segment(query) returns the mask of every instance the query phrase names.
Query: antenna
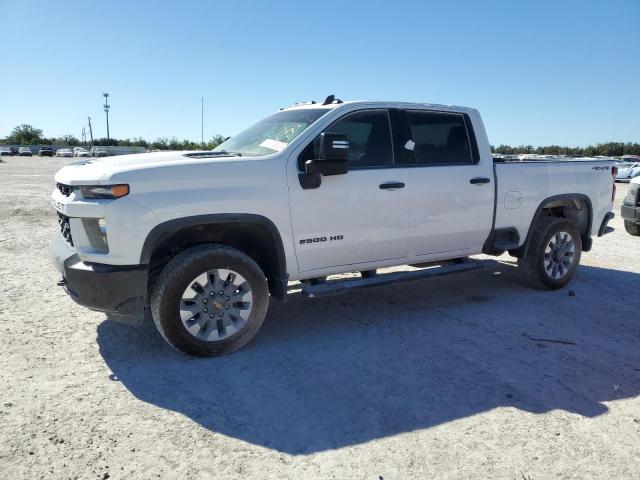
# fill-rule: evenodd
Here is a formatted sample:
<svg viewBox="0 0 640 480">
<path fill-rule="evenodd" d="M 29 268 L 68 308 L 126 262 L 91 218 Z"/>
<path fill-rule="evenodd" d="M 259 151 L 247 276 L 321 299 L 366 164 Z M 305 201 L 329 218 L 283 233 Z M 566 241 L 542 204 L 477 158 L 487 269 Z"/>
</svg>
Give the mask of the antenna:
<svg viewBox="0 0 640 480">
<path fill-rule="evenodd" d="M 343 101 L 335 98 L 335 95 L 328 95 L 322 104 L 323 105 L 327 105 L 332 104 L 334 103 L 339 104 L 343 103 Z"/>
<path fill-rule="evenodd" d="M 328 95 L 322 104 L 323 105 L 327 105 L 333 103 L 335 99 L 335 95 Z"/>
</svg>

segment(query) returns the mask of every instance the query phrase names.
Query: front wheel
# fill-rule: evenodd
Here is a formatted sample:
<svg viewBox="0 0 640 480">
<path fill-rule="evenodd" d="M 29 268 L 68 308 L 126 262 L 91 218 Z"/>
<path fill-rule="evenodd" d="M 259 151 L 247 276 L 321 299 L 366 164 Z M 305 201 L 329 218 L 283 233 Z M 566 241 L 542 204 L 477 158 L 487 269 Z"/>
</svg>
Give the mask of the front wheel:
<svg viewBox="0 0 640 480">
<path fill-rule="evenodd" d="M 543 217 L 536 223 L 527 254 L 518 260 L 518 265 L 534 287 L 544 289 L 558 289 L 567 285 L 572 278 L 580 261 L 582 248 L 580 232 L 572 222 L 560 217 Z"/>
<path fill-rule="evenodd" d="M 180 352 L 197 356 L 214 356 L 232 352 L 242 347 L 255 335 L 262 324 L 268 308 L 269 296 L 265 275 L 254 260 L 236 249 L 221 245 L 204 245 L 191 248 L 178 255 L 165 266 L 154 283 L 150 303 L 153 320 L 160 333 L 170 345 Z"/>
<path fill-rule="evenodd" d="M 626 220 L 624 221 L 625 229 L 630 235 L 635 236 L 640 236 L 640 224 Z"/>
</svg>

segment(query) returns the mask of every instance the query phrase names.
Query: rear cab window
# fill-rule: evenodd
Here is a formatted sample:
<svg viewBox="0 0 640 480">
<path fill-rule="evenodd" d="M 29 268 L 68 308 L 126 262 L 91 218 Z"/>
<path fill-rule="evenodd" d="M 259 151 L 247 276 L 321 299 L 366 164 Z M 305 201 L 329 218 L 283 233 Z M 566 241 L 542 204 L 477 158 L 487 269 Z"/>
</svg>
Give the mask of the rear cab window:
<svg viewBox="0 0 640 480">
<path fill-rule="evenodd" d="M 406 110 L 407 116 L 414 144 L 413 151 L 417 165 L 460 165 L 476 163 L 472 150 L 472 143 L 464 115 L 459 113 L 440 112 L 416 110 Z"/>
</svg>

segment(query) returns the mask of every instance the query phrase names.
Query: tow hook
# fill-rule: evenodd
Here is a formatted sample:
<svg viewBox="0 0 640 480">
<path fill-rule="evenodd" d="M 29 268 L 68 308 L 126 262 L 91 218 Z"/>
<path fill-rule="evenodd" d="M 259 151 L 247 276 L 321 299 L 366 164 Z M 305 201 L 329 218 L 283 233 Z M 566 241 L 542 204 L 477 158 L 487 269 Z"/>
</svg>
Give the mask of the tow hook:
<svg viewBox="0 0 640 480">
<path fill-rule="evenodd" d="M 60 287 L 65 287 L 67 284 L 67 280 L 65 278 L 61 278 L 57 283 L 56 285 Z"/>
</svg>

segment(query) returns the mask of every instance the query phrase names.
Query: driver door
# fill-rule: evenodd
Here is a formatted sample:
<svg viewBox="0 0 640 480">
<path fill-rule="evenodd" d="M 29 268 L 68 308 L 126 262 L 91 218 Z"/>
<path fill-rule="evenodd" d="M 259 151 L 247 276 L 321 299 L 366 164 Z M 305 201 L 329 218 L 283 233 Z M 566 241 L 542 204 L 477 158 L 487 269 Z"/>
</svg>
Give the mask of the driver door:
<svg viewBox="0 0 640 480">
<path fill-rule="evenodd" d="M 317 138 L 307 146 L 296 162 L 289 162 L 289 182 L 293 233 L 300 272 L 312 272 L 318 275 L 354 269 L 372 263 L 407 257 L 408 211 L 408 168 L 394 163 L 390 118 L 387 109 L 371 109 L 346 114 L 324 131 L 346 135 L 350 145 L 347 173 L 342 175 L 322 176 L 320 187 L 313 189 L 303 189 L 298 178 L 306 160 L 317 157 L 318 143 Z"/>
</svg>

